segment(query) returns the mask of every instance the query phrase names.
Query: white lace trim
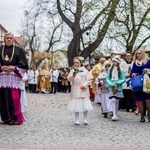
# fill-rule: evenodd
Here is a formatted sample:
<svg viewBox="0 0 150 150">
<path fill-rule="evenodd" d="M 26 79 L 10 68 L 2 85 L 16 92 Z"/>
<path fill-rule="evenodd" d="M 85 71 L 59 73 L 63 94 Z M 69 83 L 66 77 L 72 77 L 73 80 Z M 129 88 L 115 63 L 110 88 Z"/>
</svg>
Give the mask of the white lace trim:
<svg viewBox="0 0 150 150">
<path fill-rule="evenodd" d="M 17 88 L 21 89 L 21 78 L 18 76 L 16 76 L 18 75 L 13 72 L 9 73 L 5 72 L 1 72 L 0 75 L 0 88 L 15 88 L 19 89 Z"/>
<path fill-rule="evenodd" d="M 16 67 L 16 69 L 21 76 L 22 77 L 23 77 L 26 71 L 25 69 L 22 69 L 18 67 Z"/>
</svg>

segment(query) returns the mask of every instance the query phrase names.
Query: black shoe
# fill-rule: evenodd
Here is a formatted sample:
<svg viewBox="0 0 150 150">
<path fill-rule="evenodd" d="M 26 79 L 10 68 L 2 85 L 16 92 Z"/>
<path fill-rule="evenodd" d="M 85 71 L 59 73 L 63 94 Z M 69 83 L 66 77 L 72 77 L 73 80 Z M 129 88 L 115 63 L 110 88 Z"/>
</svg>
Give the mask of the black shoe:
<svg viewBox="0 0 150 150">
<path fill-rule="evenodd" d="M 103 113 L 103 117 L 106 118 L 107 118 L 107 113 Z"/>
<path fill-rule="evenodd" d="M 150 117 L 148 117 L 148 122 L 150 122 Z"/>
<path fill-rule="evenodd" d="M 100 101 L 99 103 L 96 104 L 99 104 L 101 107 L 101 105 Z"/>
<path fill-rule="evenodd" d="M 91 101 L 94 101 L 94 98 L 90 98 Z"/>
<path fill-rule="evenodd" d="M 14 125 L 14 123 L 15 122 L 11 121 L 10 120 L 9 125 Z"/>
<path fill-rule="evenodd" d="M 7 121 L 5 121 L 1 124 L 9 124 L 9 122 Z"/>
<path fill-rule="evenodd" d="M 135 112 L 136 110 L 136 108 L 132 108 L 132 112 Z"/>
<path fill-rule="evenodd" d="M 145 118 L 143 117 L 142 116 L 140 122 L 145 122 Z"/>
</svg>

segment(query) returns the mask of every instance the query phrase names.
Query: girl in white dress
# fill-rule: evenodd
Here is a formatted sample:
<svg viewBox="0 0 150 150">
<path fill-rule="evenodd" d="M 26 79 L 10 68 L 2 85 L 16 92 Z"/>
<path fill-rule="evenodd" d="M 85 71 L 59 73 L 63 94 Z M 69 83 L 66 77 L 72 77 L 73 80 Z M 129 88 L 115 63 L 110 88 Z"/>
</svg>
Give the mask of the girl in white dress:
<svg viewBox="0 0 150 150">
<path fill-rule="evenodd" d="M 88 123 L 87 118 L 87 114 L 89 110 L 92 110 L 92 107 L 91 102 L 89 96 L 89 90 L 88 86 L 90 83 L 90 74 L 88 70 L 83 66 L 81 68 L 81 62 L 85 59 L 82 57 L 75 57 L 73 61 L 74 62 L 74 66 L 72 70 L 70 72 L 67 78 L 71 83 L 72 81 L 71 92 L 71 100 L 68 107 L 68 110 L 75 113 L 75 125 L 79 125 L 79 112 L 82 112 L 84 117 L 83 120 L 85 125 L 89 124 Z"/>
</svg>

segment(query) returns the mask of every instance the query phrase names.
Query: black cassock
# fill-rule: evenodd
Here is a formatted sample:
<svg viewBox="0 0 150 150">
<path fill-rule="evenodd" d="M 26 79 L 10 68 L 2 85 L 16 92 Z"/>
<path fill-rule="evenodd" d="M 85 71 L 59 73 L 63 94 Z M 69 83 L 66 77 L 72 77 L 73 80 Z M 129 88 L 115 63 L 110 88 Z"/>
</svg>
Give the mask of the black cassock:
<svg viewBox="0 0 150 150">
<path fill-rule="evenodd" d="M 0 46 L 0 112 L 2 120 L 4 123 L 8 123 L 11 121 L 16 122 L 14 123 L 20 124 L 24 122 L 24 119 L 21 110 L 20 95 L 21 79 L 23 76 L 23 75 L 28 68 L 28 63 L 25 54 L 24 50 L 17 46 L 11 46 L 9 47 L 5 46 Z M 15 71 L 10 73 L 11 74 L 1 71 L 1 67 L 5 65 L 7 66 L 11 65 L 16 67 Z M 13 50 L 14 48 L 14 52 L 13 54 Z"/>
</svg>

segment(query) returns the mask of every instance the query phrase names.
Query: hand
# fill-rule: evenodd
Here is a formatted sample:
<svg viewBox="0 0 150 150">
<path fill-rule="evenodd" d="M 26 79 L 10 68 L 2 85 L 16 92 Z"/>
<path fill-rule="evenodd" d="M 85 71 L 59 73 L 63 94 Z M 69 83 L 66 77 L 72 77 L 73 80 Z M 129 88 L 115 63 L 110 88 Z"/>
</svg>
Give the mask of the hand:
<svg viewBox="0 0 150 150">
<path fill-rule="evenodd" d="M 133 77 L 137 76 L 139 74 L 137 73 L 133 73 L 132 76 Z"/>
<path fill-rule="evenodd" d="M 2 65 L 1 70 L 6 72 L 10 72 L 9 67 L 10 66 L 3 66 Z"/>
<path fill-rule="evenodd" d="M 142 72 L 146 73 L 150 72 L 150 69 L 146 68 L 142 70 L 144 71 Z"/>
<path fill-rule="evenodd" d="M 129 78 L 131 76 L 128 74 L 124 77 Z"/>
<path fill-rule="evenodd" d="M 84 90 L 87 88 L 85 86 L 81 86 L 81 89 Z"/>
<path fill-rule="evenodd" d="M 15 67 L 10 65 L 11 66 L 8 66 L 9 71 L 15 71 Z"/>
<path fill-rule="evenodd" d="M 113 88 L 117 87 L 118 83 L 116 82 L 112 84 L 112 87 L 115 87 Z"/>
<path fill-rule="evenodd" d="M 113 83 L 116 85 L 118 85 L 118 82 Z"/>
<path fill-rule="evenodd" d="M 111 83 L 113 84 L 110 86 L 115 87 L 115 83 Z"/>
<path fill-rule="evenodd" d="M 75 77 L 77 73 L 78 72 L 73 72 L 73 77 Z"/>
</svg>

